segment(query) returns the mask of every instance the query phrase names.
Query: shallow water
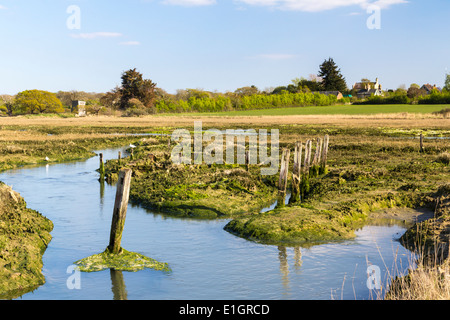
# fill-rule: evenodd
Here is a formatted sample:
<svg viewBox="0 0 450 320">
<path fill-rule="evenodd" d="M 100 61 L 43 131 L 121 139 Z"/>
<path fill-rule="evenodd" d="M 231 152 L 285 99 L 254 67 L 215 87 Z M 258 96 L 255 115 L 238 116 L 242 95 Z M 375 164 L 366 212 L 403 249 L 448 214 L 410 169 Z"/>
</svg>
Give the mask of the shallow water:
<svg viewBox="0 0 450 320">
<path fill-rule="evenodd" d="M 389 274 L 406 271 L 411 261 L 411 253 L 400 245 L 397 240 L 406 229 L 400 226 L 368 226 L 358 231 L 354 240 L 315 246 L 308 248 L 297 248 L 258 244 L 232 235 L 222 229 L 229 220 L 208 220 L 204 221 L 164 217 L 135 206 L 129 205 L 122 242 L 122 246 L 129 251 L 135 251 L 169 264 L 171 272 L 148 270 L 133 272 L 113 272 L 109 270 L 80 274 L 80 289 L 70 289 L 66 282 L 73 274 L 70 268 L 76 260 L 104 251 L 108 243 L 116 187 L 98 183 L 98 156 L 85 161 L 14 170 L 0 174 L 0 180 L 11 186 L 25 198 L 29 207 L 39 211 L 54 222 L 53 238 L 43 258 L 46 283 L 32 292 L 27 293 L 18 299 L 64 300 L 79 299 L 156 299 L 160 300 L 199 299 L 259 300 L 292 299 L 300 300 L 361 299 L 375 299 L 378 292 L 367 287 L 367 266 L 376 264 L 381 270 L 380 278 L 384 283 Z M 117 156 L 117 150 L 102 150 L 105 160 Z"/>
</svg>

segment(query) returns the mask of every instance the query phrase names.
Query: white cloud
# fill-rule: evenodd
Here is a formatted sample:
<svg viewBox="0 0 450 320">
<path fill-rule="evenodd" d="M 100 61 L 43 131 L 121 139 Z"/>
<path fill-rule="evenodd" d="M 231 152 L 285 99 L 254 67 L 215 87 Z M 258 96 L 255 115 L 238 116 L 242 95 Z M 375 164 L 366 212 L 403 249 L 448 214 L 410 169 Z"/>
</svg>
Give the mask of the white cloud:
<svg viewBox="0 0 450 320">
<path fill-rule="evenodd" d="M 339 8 L 341 7 L 358 6 L 365 9 L 372 5 L 379 6 L 382 10 L 396 4 L 409 3 L 405 0 L 375 0 L 377 1 L 369 0 L 236 0 L 249 5 L 274 7 L 279 9 L 286 10 L 309 12 L 317 12 Z"/>
<path fill-rule="evenodd" d="M 216 4 L 216 0 L 165 0 L 161 3 L 169 5 L 185 6 L 188 7 L 201 6 L 205 6 L 212 5 Z"/>
<path fill-rule="evenodd" d="M 385 9 L 388 8 L 393 5 L 400 4 L 404 4 L 409 2 L 405 0 L 378 0 L 372 2 L 366 1 L 366 3 L 361 6 L 364 8 L 366 8 L 372 5 L 380 7 L 381 9 Z"/>
<path fill-rule="evenodd" d="M 0 10 L 5 10 L 8 8 L 2 5 L 0 5 Z"/>
<path fill-rule="evenodd" d="M 119 43 L 120 45 L 127 46 L 137 46 L 141 44 L 140 42 L 136 41 L 125 41 L 127 42 L 123 42 Z"/>
<path fill-rule="evenodd" d="M 107 32 L 95 32 L 91 33 L 85 33 L 75 34 L 71 34 L 71 37 L 79 39 L 87 39 L 106 38 L 121 37 L 122 35 L 121 33 Z"/>
</svg>

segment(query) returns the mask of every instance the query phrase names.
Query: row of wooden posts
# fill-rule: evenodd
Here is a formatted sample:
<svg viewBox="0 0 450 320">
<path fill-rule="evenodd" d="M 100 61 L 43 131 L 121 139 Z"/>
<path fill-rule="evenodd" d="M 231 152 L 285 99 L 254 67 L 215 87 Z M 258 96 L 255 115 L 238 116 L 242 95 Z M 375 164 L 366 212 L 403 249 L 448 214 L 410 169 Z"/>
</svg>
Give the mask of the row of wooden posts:
<svg viewBox="0 0 450 320">
<path fill-rule="evenodd" d="M 302 167 L 302 154 L 303 146 L 301 142 L 295 142 L 294 159 L 292 174 L 292 197 L 293 201 L 299 201 L 300 199 L 302 181 L 306 181 L 311 174 L 317 174 L 325 172 L 328 150 L 329 136 L 325 135 L 324 139 L 317 138 L 316 143 L 316 147 L 314 155 L 312 157 L 312 140 L 307 140 L 305 144 L 305 155 Z M 109 252 L 116 254 L 120 254 L 122 250 L 121 245 L 121 240 L 125 222 L 131 182 L 132 170 L 128 168 L 123 168 L 119 173 L 110 234 L 110 241 L 108 247 Z M 278 188 L 281 194 L 285 194 L 287 186 L 289 162 L 290 162 L 290 149 L 283 149 L 281 160 L 281 164 Z M 99 153 L 100 165 L 99 171 L 102 177 L 104 174 L 103 154 Z M 121 159 L 121 153 L 119 152 L 118 158 Z M 247 166 L 248 168 L 248 161 L 246 161 Z M 246 157 L 248 160 L 248 153 Z"/>
<path fill-rule="evenodd" d="M 292 174 L 292 188 L 291 201 L 295 202 L 300 200 L 300 196 L 304 195 L 302 188 L 302 183 L 306 188 L 310 187 L 308 181 L 310 176 L 315 176 L 326 172 L 329 139 L 329 135 L 325 135 L 324 139 L 316 138 L 316 148 L 313 157 L 312 154 L 312 140 L 307 140 L 304 146 L 305 154 L 302 162 L 302 156 L 303 144 L 300 142 L 296 142 L 294 152 Z M 290 149 L 285 148 L 282 153 L 278 186 L 279 194 L 285 194 L 286 192 L 288 179 L 288 171 L 290 159 Z M 424 135 L 420 134 L 419 140 L 421 153 L 425 152 L 424 143 Z"/>
<path fill-rule="evenodd" d="M 302 154 L 303 146 L 301 142 L 295 142 L 294 159 L 292 175 L 292 195 L 291 197 L 294 201 L 299 200 L 301 192 L 301 182 L 307 180 L 310 174 L 316 174 L 323 173 L 326 167 L 329 138 L 327 134 L 323 139 L 317 138 L 314 156 L 312 156 L 312 140 L 307 140 L 305 144 L 305 155 L 302 167 Z M 128 167 L 119 171 L 115 202 L 111 226 L 110 239 L 108 250 L 115 255 L 121 253 L 121 242 L 125 221 L 129 196 L 132 172 Z M 290 149 L 283 149 L 281 160 L 281 164 L 278 189 L 281 193 L 285 194 L 287 186 L 289 162 L 290 162 Z M 100 166 L 99 170 L 102 179 L 105 172 L 102 153 L 100 153 Z M 118 157 L 120 162 L 121 156 L 120 151 Z M 247 166 L 248 168 L 248 161 L 246 161 Z M 248 160 L 248 153 L 246 157 Z"/>
<path fill-rule="evenodd" d="M 312 150 L 313 140 L 307 140 L 304 146 L 305 151 L 304 158 L 302 158 L 303 152 L 303 145 L 301 141 L 296 142 L 294 150 L 292 174 L 292 187 L 291 202 L 295 202 L 300 201 L 300 199 L 309 188 L 309 177 L 325 173 L 327 163 L 329 140 L 329 136 L 325 135 L 323 141 L 320 137 L 316 139 L 316 148 L 313 156 Z M 279 177 L 278 188 L 280 194 L 285 194 L 287 189 L 290 158 L 290 149 L 284 148 L 282 152 Z"/>
<path fill-rule="evenodd" d="M 291 202 L 299 202 L 309 187 L 309 178 L 326 172 L 329 142 L 329 136 L 325 135 L 323 140 L 317 137 L 315 150 L 313 155 L 312 150 L 313 140 L 307 140 L 304 146 L 305 153 L 303 158 L 303 144 L 299 141 L 295 143 L 294 154 L 293 156 Z M 119 173 L 115 202 L 112 221 L 110 237 L 110 242 L 108 248 L 111 253 L 119 254 L 121 250 L 120 246 L 125 220 L 129 196 L 132 171 L 131 169 L 122 169 Z M 285 148 L 282 152 L 278 185 L 279 194 L 285 196 L 287 188 L 290 157 L 291 149 Z M 100 176 L 104 175 L 103 153 L 100 153 Z M 420 136 L 420 152 L 424 152 L 423 142 L 424 138 L 422 133 Z M 247 150 L 246 155 L 246 165 L 248 171 L 249 161 L 249 155 Z M 119 162 L 121 158 L 121 151 L 118 155 Z"/>
</svg>

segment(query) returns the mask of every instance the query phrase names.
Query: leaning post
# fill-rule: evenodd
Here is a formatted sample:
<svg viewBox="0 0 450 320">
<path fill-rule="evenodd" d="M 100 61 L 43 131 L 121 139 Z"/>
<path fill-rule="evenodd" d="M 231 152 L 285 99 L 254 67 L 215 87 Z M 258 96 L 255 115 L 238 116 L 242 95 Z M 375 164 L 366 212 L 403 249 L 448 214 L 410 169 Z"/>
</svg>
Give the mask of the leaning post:
<svg viewBox="0 0 450 320">
<path fill-rule="evenodd" d="M 111 228 L 110 238 L 110 242 L 108 248 L 109 252 L 114 254 L 118 254 L 122 252 L 121 243 L 122 235 L 124 227 L 128 203 L 130 189 L 132 170 L 128 168 L 120 170 L 118 180 L 114 207 Z"/>
</svg>

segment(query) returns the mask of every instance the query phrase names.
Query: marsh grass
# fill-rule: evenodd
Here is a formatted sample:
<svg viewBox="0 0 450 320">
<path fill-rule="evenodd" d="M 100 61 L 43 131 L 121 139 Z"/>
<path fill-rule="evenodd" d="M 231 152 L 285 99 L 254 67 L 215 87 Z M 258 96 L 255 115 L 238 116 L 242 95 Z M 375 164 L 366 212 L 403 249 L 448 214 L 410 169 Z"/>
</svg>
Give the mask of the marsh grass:
<svg viewBox="0 0 450 320">
<path fill-rule="evenodd" d="M 134 137 L 115 134 L 116 129 L 87 128 L 31 126 L 4 126 L 0 132 L 0 171 L 8 170 L 27 165 L 39 165 L 43 164 L 87 159 L 96 155 L 92 150 L 107 148 L 112 148 L 122 146 L 136 138 Z"/>
<path fill-rule="evenodd" d="M 393 253 L 393 261 L 390 266 L 386 262 L 387 258 L 379 250 L 379 254 L 383 264 L 379 269 L 384 273 L 384 277 L 380 279 L 380 288 L 367 289 L 369 292 L 368 300 L 450 300 L 450 260 L 442 258 L 441 244 L 435 242 L 434 251 L 431 255 L 429 249 L 422 245 L 409 252 L 406 258 L 400 259 L 398 252 L 398 247 Z M 353 282 L 349 284 L 347 276 L 344 276 L 341 288 L 340 300 L 343 300 L 344 287 L 350 285 L 353 287 L 354 297 L 357 300 Z M 332 291 L 331 298 L 334 300 L 339 299 L 338 293 Z M 366 267 L 373 265 L 366 258 Z"/>
<path fill-rule="evenodd" d="M 434 239 L 432 244 L 419 237 L 416 242 L 414 253 L 417 259 L 411 263 L 410 271 L 404 276 L 394 278 L 385 298 L 387 300 L 450 300 L 450 261 L 448 258 L 448 245 Z M 427 224 L 421 224 L 416 226 L 418 235 L 428 234 L 419 228 L 427 228 Z"/>
</svg>

